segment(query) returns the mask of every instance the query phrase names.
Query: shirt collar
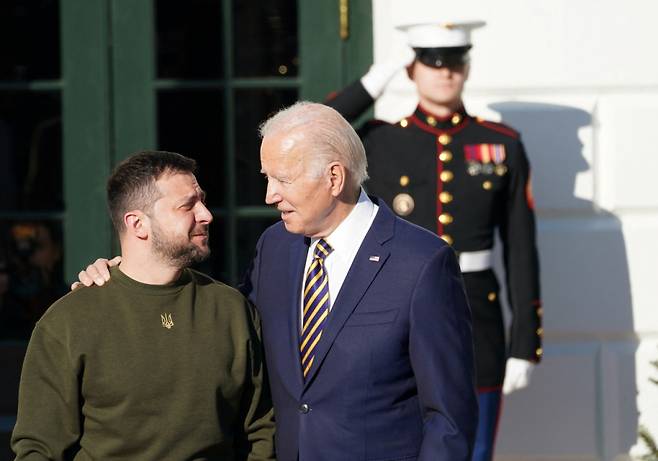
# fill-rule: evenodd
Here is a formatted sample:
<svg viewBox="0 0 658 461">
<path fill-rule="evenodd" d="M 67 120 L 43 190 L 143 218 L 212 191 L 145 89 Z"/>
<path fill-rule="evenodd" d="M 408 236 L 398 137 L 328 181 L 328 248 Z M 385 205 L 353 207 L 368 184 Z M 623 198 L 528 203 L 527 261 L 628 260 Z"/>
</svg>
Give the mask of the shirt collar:
<svg viewBox="0 0 658 461">
<path fill-rule="evenodd" d="M 371 220 L 375 207 L 374 203 L 370 199 L 362 188 L 361 189 L 357 203 L 348 215 L 334 230 L 330 235 L 324 238 L 333 249 L 332 255 L 336 253 L 340 257 L 346 256 L 352 253 L 354 249 L 360 247 L 361 241 L 353 237 L 362 233 L 364 226 L 368 226 Z M 319 239 L 316 238 L 311 240 L 311 248 L 314 248 L 315 244 Z"/>
</svg>

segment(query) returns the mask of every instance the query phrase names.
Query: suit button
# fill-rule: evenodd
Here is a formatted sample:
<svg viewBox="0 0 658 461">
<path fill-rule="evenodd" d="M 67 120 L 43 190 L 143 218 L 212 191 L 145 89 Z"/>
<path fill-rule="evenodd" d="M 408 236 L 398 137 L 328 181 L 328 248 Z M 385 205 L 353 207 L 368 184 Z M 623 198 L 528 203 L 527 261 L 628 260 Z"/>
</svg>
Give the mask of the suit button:
<svg viewBox="0 0 658 461">
<path fill-rule="evenodd" d="M 447 150 L 443 150 L 439 155 L 439 160 L 445 163 L 449 162 L 452 160 L 453 156 L 451 152 Z"/>
<path fill-rule="evenodd" d="M 452 194 L 446 191 L 444 191 L 439 194 L 439 198 L 440 202 L 446 204 L 452 202 L 453 198 Z"/>
<path fill-rule="evenodd" d="M 408 186 L 410 181 L 409 176 L 405 175 L 402 175 L 399 180 L 400 186 L 404 187 Z"/>
<path fill-rule="evenodd" d="M 300 413 L 305 414 L 306 414 L 310 411 L 310 407 L 308 404 L 304 403 L 305 404 L 300 405 L 299 409 Z"/>
<path fill-rule="evenodd" d="M 452 171 L 448 170 L 445 170 L 440 173 L 440 180 L 443 182 L 449 182 L 453 179 L 454 175 Z"/>
<path fill-rule="evenodd" d="M 441 234 L 441 239 L 443 239 L 448 245 L 452 245 L 453 243 L 453 238 L 448 234 L 443 234 L 442 236 Z"/>
<path fill-rule="evenodd" d="M 445 146 L 445 145 L 449 144 L 452 140 L 451 136 L 445 133 L 438 136 L 438 141 L 440 144 Z"/>
<path fill-rule="evenodd" d="M 488 293 L 487 297 L 490 302 L 494 302 L 496 300 L 497 296 L 495 292 L 492 292 Z"/>
<path fill-rule="evenodd" d="M 438 219 L 440 223 L 445 225 L 450 224 L 453 222 L 453 218 L 451 214 L 447 213 L 441 213 L 443 214 L 439 215 Z"/>
<path fill-rule="evenodd" d="M 482 185 L 483 189 L 487 190 L 491 190 L 493 186 L 492 182 L 487 180 L 488 181 L 484 181 Z"/>
</svg>

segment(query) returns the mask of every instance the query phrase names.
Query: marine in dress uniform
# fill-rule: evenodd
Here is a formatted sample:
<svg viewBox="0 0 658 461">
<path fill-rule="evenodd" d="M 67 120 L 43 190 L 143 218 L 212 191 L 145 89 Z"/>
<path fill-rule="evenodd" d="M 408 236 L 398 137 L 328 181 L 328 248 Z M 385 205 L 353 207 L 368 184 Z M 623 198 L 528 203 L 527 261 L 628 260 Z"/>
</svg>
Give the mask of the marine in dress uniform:
<svg viewBox="0 0 658 461">
<path fill-rule="evenodd" d="M 458 255 L 473 316 L 480 418 L 473 460 L 491 460 L 507 363 L 506 391 L 525 386 L 533 365 L 542 359 L 542 310 L 539 291 L 539 272 L 529 163 L 518 132 L 503 124 L 483 120 L 467 113 L 461 102 L 461 88 L 451 110 L 440 115 L 430 112 L 421 102 L 413 113 L 394 124 L 377 121 L 368 122 L 359 130 L 368 156 L 370 181 L 366 184 L 368 191 L 384 199 L 398 215 L 436 233 L 452 246 Z M 470 31 L 485 23 L 468 21 L 448 24 L 421 24 L 401 27 L 415 52 L 413 59 L 426 66 L 467 72 Z M 385 63 L 326 102 L 353 121 L 371 106 L 385 84 L 395 67 Z M 506 345 L 502 310 L 499 298 L 499 283 L 492 269 L 492 250 L 496 229 L 503 244 L 505 273 L 512 315 L 510 342 Z"/>
</svg>

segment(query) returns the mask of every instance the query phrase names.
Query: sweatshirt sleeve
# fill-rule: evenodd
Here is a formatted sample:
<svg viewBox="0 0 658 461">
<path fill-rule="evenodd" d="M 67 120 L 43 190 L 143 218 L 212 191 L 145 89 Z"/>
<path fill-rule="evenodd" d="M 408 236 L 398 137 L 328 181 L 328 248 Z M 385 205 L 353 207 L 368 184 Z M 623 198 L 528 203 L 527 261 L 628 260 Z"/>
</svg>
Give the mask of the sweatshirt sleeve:
<svg viewBox="0 0 658 461">
<path fill-rule="evenodd" d="M 242 446 L 239 451 L 243 454 L 240 458 L 250 461 L 257 461 L 274 460 L 274 435 L 275 431 L 273 407 L 264 360 L 259 317 L 254 307 L 246 300 L 250 323 L 249 328 L 249 365 L 247 369 L 247 377 L 241 412 L 244 416 L 244 436 Z"/>
<path fill-rule="evenodd" d="M 20 383 L 17 421 L 11 439 L 11 446 L 16 455 L 16 460 L 59 460 L 72 459 L 73 455 L 79 448 L 78 443 L 81 433 L 81 415 L 78 380 L 78 373 L 71 364 L 70 355 L 65 344 L 37 323 L 33 333 L 27 351 L 23 366 Z"/>
</svg>

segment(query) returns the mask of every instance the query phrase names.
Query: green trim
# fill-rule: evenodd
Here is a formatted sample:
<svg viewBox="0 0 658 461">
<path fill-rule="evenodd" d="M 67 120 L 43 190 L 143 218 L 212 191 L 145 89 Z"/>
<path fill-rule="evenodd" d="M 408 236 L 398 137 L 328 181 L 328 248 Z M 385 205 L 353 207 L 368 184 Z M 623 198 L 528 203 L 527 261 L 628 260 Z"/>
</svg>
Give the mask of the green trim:
<svg viewBox="0 0 658 461">
<path fill-rule="evenodd" d="M 110 124 L 111 102 L 109 97 L 108 32 L 108 3 L 104 0 L 61 0 L 62 67 L 65 84 L 62 101 L 63 117 L 63 177 L 66 217 L 64 221 L 65 277 L 69 280 L 94 257 L 110 255 L 112 237 L 105 204 L 105 182 L 110 170 Z"/>
<path fill-rule="evenodd" d="M 20 82 L 0 82 L 0 91 L 45 91 L 43 92 L 60 91 L 64 86 L 63 80 L 32 80 L 34 81 Z"/>
<path fill-rule="evenodd" d="M 113 163 L 117 163 L 139 149 L 155 149 L 157 144 L 156 137 L 156 98 L 153 86 L 155 68 L 154 47 L 153 0 L 112 0 L 112 81 L 114 110 L 114 142 Z"/>
<path fill-rule="evenodd" d="M 280 77 L 272 77 L 268 78 L 239 78 L 231 80 L 227 83 L 227 80 L 192 80 L 170 79 L 164 79 L 156 80 L 154 84 L 155 88 L 161 90 L 174 90 L 185 89 L 194 90 L 199 89 L 203 90 L 208 89 L 223 89 L 227 84 L 233 88 L 244 89 L 273 88 L 296 88 L 300 86 L 302 82 L 300 78 Z"/>
<path fill-rule="evenodd" d="M 349 0 L 349 38 L 343 41 L 339 35 L 339 27 L 338 0 L 324 2 L 299 2 L 300 12 L 299 16 L 301 72 L 304 84 L 301 89 L 301 98 L 316 101 L 324 101 L 330 93 L 337 91 L 363 75 L 373 60 L 372 15 L 371 1 L 357 0 Z"/>
</svg>

